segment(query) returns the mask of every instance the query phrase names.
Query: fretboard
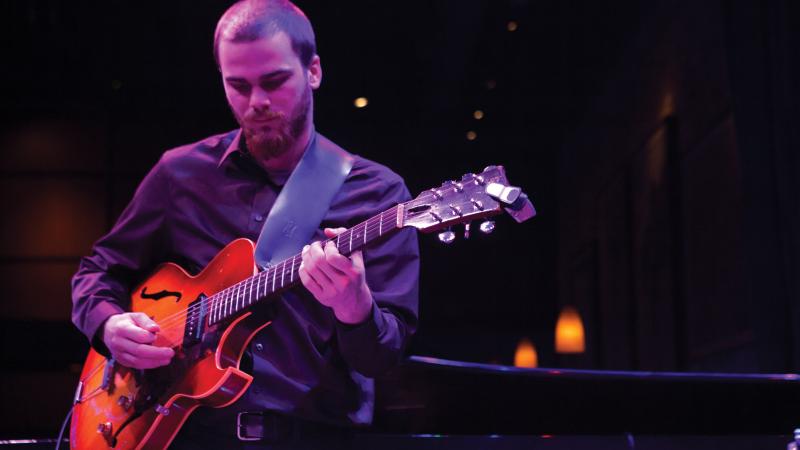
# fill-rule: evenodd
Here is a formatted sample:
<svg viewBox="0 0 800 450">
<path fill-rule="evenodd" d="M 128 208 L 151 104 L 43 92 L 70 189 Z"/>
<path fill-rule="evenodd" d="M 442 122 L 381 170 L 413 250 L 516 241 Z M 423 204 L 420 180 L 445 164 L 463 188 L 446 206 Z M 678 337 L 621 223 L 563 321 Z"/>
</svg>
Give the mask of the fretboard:
<svg viewBox="0 0 800 450">
<path fill-rule="evenodd" d="M 217 323 L 234 317 L 256 304 L 270 297 L 274 294 L 290 288 L 299 283 L 298 271 L 302 260 L 301 254 L 297 254 L 271 266 L 265 270 L 225 289 L 205 299 L 209 325 Z M 402 223 L 403 203 L 389 209 L 343 232 L 335 237 L 323 242 L 323 246 L 328 242 L 333 242 L 341 254 L 347 256 L 367 245 L 400 229 Z"/>
</svg>

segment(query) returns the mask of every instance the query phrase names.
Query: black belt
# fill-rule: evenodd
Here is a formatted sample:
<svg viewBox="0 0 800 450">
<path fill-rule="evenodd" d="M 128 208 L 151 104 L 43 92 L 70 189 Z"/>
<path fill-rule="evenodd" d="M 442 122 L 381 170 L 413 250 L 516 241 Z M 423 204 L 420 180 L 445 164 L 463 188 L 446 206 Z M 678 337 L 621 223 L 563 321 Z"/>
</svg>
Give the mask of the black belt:
<svg viewBox="0 0 800 450">
<path fill-rule="evenodd" d="M 268 411 L 257 411 L 253 412 L 241 412 L 237 414 L 236 425 L 236 435 L 240 441 L 259 441 L 272 444 L 283 443 L 299 439 L 318 438 L 339 438 L 344 439 L 352 436 L 352 430 L 348 428 L 303 420 Z"/>
</svg>

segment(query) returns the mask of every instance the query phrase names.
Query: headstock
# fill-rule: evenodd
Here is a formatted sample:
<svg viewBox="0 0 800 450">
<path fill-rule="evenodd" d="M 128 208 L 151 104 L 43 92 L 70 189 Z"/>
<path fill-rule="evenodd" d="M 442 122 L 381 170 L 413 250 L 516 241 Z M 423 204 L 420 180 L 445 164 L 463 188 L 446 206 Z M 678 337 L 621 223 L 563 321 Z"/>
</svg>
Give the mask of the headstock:
<svg viewBox="0 0 800 450">
<path fill-rule="evenodd" d="M 424 191 L 414 199 L 404 204 L 403 219 L 403 226 L 412 226 L 426 233 L 447 229 L 455 224 L 466 223 L 465 237 L 469 237 L 469 225 L 471 221 L 497 215 L 506 209 L 519 223 L 536 215 L 535 209 L 522 190 L 509 184 L 502 166 L 490 166 L 478 175 L 469 173 L 463 176 L 460 181 L 450 181 L 443 183 L 440 187 Z M 446 231 L 440 234 L 440 239 L 446 243 L 452 242 L 456 235 L 450 231 Z M 481 226 L 481 231 L 487 233 L 492 231 L 494 224 L 485 222 Z"/>
</svg>

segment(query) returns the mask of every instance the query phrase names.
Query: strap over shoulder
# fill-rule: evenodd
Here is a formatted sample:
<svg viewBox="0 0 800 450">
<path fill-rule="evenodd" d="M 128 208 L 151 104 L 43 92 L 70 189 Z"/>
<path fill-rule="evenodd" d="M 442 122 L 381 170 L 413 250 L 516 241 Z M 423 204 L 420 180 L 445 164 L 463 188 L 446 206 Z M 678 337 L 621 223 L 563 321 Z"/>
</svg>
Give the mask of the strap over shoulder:
<svg viewBox="0 0 800 450">
<path fill-rule="evenodd" d="M 262 267 L 267 267 L 297 253 L 311 239 L 329 208 L 333 198 L 340 188 L 352 168 L 354 161 L 353 156 L 326 138 L 315 133 L 312 142 L 283 187 L 263 226 L 256 247 L 255 255 L 256 263 Z"/>
</svg>

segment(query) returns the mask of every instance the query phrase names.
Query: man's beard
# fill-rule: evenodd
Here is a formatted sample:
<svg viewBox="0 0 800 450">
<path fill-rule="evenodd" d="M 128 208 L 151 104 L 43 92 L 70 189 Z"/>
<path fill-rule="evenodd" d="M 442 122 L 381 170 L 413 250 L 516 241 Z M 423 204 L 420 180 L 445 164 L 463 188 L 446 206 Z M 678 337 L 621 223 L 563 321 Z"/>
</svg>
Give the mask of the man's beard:
<svg viewBox="0 0 800 450">
<path fill-rule="evenodd" d="M 311 89 L 307 86 L 300 100 L 288 119 L 285 113 L 268 111 L 257 116 L 264 119 L 270 119 L 275 118 L 263 126 L 248 127 L 242 119 L 235 114 L 234 115 L 243 130 L 247 150 L 255 157 L 261 159 L 272 159 L 283 155 L 289 151 L 306 128 L 311 104 Z"/>
</svg>

